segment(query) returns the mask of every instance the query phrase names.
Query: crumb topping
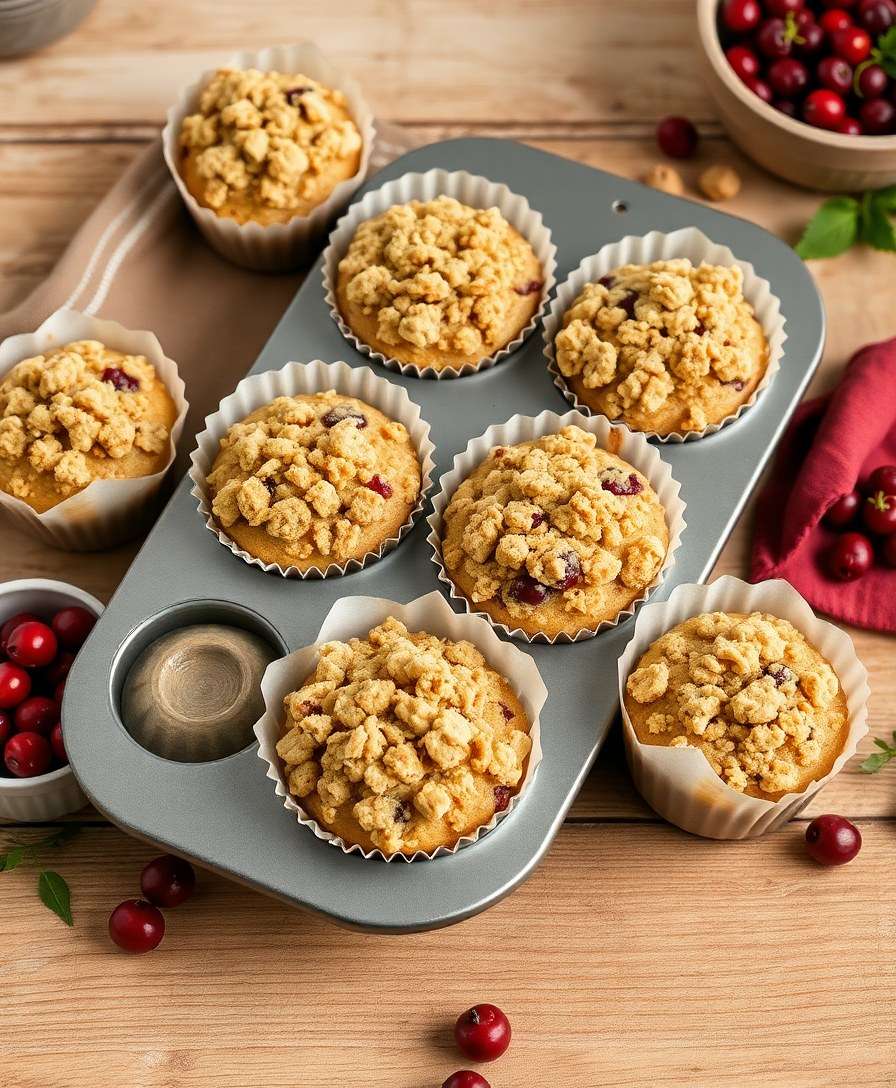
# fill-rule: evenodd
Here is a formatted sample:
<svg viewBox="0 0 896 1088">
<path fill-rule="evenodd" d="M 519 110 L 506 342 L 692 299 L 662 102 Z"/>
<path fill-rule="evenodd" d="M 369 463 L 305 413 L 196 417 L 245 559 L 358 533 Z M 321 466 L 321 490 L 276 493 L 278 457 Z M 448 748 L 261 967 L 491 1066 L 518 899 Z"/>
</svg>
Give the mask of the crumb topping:
<svg viewBox="0 0 896 1088">
<path fill-rule="evenodd" d="M 497 208 L 475 209 L 444 195 L 431 201 L 403 203 L 360 225 L 338 269 L 348 276 L 346 298 L 366 315 L 376 315 L 378 338 L 387 345 L 403 344 L 483 356 L 503 345 L 513 305 L 522 296 L 541 293 L 543 283 L 531 279 L 532 248 L 508 223 Z"/>
<path fill-rule="evenodd" d="M 65 495 L 81 490 L 99 476 L 98 465 L 107 459 L 120 460 L 136 449 L 156 456 L 168 447 L 169 428 L 152 420 L 149 395 L 158 381 L 154 368 L 145 357 L 122 354 L 96 341 L 74 341 L 53 351 L 21 361 L 0 382 L 0 460 L 22 466 L 22 471 L 12 474 L 8 484 L 13 495 L 26 500 L 32 493 L 35 474 L 46 477 Z"/>
<path fill-rule="evenodd" d="M 306 396 L 280 397 L 228 430 L 207 481 L 213 495 L 212 514 L 225 530 L 242 521 L 277 539 L 289 557 L 304 561 L 316 552 L 337 562 L 357 554 L 365 531 L 383 521 L 400 503 L 415 503 L 421 483 L 420 467 L 406 428 L 356 399 L 330 391 Z"/>
<path fill-rule="evenodd" d="M 646 478 L 621 459 L 597 446 L 596 436 L 576 426 L 566 426 L 557 433 L 514 446 L 494 448 L 480 467 L 458 487 L 446 510 L 443 555 L 448 571 L 461 570 L 473 582 L 472 598 L 475 603 L 499 598 L 513 617 L 524 617 L 546 601 L 561 595 L 565 612 L 589 616 L 600 611 L 610 585 L 625 586 L 634 596 L 651 582 L 664 561 L 668 539 L 662 507 Z"/>
<path fill-rule="evenodd" d="M 606 392 L 601 408 L 609 418 L 619 418 L 635 407 L 651 414 L 659 412 L 673 395 L 685 395 L 690 411 L 683 424 L 686 429 L 703 429 L 709 421 L 705 399 L 724 385 L 742 389 L 764 361 L 756 354 L 756 323 L 753 310 L 742 294 L 743 275 L 739 266 L 694 265 L 686 258 L 619 267 L 598 282 L 587 284 L 566 314 L 555 342 L 558 368 L 565 377 L 579 377 L 586 389 Z"/>
<path fill-rule="evenodd" d="M 360 132 L 347 112 L 345 96 L 303 75 L 220 68 L 199 97 L 199 111 L 184 118 L 179 139 L 184 150 L 196 149 L 198 174 L 205 180 L 204 198 L 211 208 L 219 209 L 235 194 L 249 197 L 258 205 L 288 210 L 313 196 L 319 178 L 333 163 L 357 155 L 362 143 Z"/>
<path fill-rule="evenodd" d="M 646 735 L 658 743 L 702 749 L 715 773 L 736 791 L 754 794 L 778 794 L 803 788 L 810 782 L 812 769 L 840 738 L 847 708 L 835 670 L 790 622 L 759 612 L 748 615 L 717 612 L 700 615 L 681 623 L 653 643 L 627 681 L 626 692 L 638 704 L 651 709 L 644 721 Z"/>
<path fill-rule="evenodd" d="M 290 792 L 299 799 L 317 796 L 323 823 L 333 823 L 340 808 L 348 811 L 385 854 L 417 850 L 422 826 L 440 822 L 453 840 L 470 831 L 482 785 L 516 791 L 531 747 L 525 716 L 512 710 L 500 699 L 505 680 L 489 669 L 482 654 L 469 641 L 454 642 L 421 632 L 409 633 L 405 625 L 391 616 L 362 639 L 323 644 L 316 669 L 300 689 L 285 696 L 285 730 L 276 750 L 283 761 Z"/>
</svg>

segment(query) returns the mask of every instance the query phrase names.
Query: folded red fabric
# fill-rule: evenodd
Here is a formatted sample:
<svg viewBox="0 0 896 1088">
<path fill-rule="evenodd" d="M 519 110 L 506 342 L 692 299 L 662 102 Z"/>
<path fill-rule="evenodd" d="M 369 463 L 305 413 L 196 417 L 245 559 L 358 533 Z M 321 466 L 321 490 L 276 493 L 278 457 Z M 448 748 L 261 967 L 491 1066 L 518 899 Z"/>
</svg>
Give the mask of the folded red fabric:
<svg viewBox="0 0 896 1088">
<path fill-rule="evenodd" d="M 837 536 L 819 521 L 833 502 L 882 464 L 896 464 L 896 339 L 864 347 L 852 358 L 838 387 L 831 395 L 804 403 L 797 410 L 779 446 L 771 476 L 759 497 L 753 546 L 751 578 L 754 582 L 780 577 L 791 583 L 814 608 L 854 625 L 882 631 L 896 631 L 896 571 L 879 564 L 851 584 L 836 581 L 827 574 L 823 556 Z"/>
</svg>

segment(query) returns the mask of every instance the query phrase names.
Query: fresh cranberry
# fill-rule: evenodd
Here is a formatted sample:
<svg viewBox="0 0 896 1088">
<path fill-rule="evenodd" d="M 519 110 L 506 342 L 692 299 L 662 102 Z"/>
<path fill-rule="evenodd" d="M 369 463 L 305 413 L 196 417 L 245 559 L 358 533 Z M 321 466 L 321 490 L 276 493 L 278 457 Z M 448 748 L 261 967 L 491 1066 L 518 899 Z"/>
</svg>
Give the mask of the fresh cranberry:
<svg viewBox="0 0 896 1088">
<path fill-rule="evenodd" d="M 726 57 L 731 67 L 741 80 L 758 75 L 760 70 L 760 63 L 754 52 L 750 49 L 742 45 L 736 45 L 727 50 Z"/>
<path fill-rule="evenodd" d="M 115 944 L 126 952 L 137 954 L 146 953 L 157 947 L 164 935 L 165 929 L 164 917 L 157 907 L 142 899 L 130 899 L 122 902 L 114 909 L 109 918 L 108 927 L 110 937 Z"/>
<path fill-rule="evenodd" d="M 793 58 L 783 58 L 773 63 L 768 72 L 768 80 L 775 92 L 782 97 L 791 98 L 801 94 L 808 84 L 809 75 L 805 65 L 801 62 Z"/>
<path fill-rule="evenodd" d="M 858 19 L 862 26 L 872 35 L 876 37 L 886 32 L 892 25 L 896 24 L 896 4 L 891 0 L 862 0 L 858 13 Z"/>
<path fill-rule="evenodd" d="M 580 558 L 577 553 L 571 551 L 565 555 L 564 559 L 565 567 L 565 571 L 561 580 L 555 584 L 554 588 L 559 591 L 565 591 L 577 585 L 582 579 L 583 575 Z"/>
<path fill-rule="evenodd" d="M 819 62 L 817 69 L 818 79 L 822 86 L 841 95 L 848 94 L 852 87 L 853 79 L 853 71 L 849 64 L 841 58 L 835 57 L 827 57 Z"/>
<path fill-rule="evenodd" d="M 514 287 L 514 292 L 521 296 L 526 296 L 541 292 L 544 285 L 543 281 L 534 279 Z"/>
<path fill-rule="evenodd" d="M 36 732 L 17 732 L 8 739 L 4 748 L 4 761 L 7 768 L 13 775 L 24 778 L 42 775 L 48 770 L 52 761 L 52 749 L 47 738 Z"/>
<path fill-rule="evenodd" d="M 881 550 L 882 558 L 886 565 L 892 568 L 896 568 L 896 533 L 883 539 Z"/>
<path fill-rule="evenodd" d="M 602 489 L 607 491 L 616 496 L 633 496 L 639 494 L 643 491 L 643 484 L 635 473 L 630 473 L 626 479 L 619 472 L 602 479 L 601 484 Z"/>
<path fill-rule="evenodd" d="M 541 605 L 551 594 L 551 588 L 537 581 L 528 574 L 523 574 L 513 580 L 508 589 L 508 593 L 511 598 L 521 603 L 535 607 Z"/>
<path fill-rule="evenodd" d="M 773 100 L 771 104 L 777 110 L 792 118 L 797 118 L 798 114 L 798 106 L 793 100 L 780 98 Z M 743 384 L 741 381 L 740 385 L 743 389 Z M 723 383 L 726 384 L 736 384 L 734 383 Z"/>
<path fill-rule="evenodd" d="M 866 483 L 867 490 L 871 493 L 882 491 L 889 495 L 896 495 L 896 465 L 883 465 L 875 469 L 870 475 Z"/>
<path fill-rule="evenodd" d="M 856 5 L 857 0 L 820 0 L 821 7 L 829 9 L 850 9 Z"/>
<path fill-rule="evenodd" d="M 54 615 L 51 621 L 51 626 L 60 644 L 68 649 L 77 650 L 86 640 L 96 622 L 96 616 L 84 607 L 73 606 L 61 610 Z"/>
<path fill-rule="evenodd" d="M 847 12 L 838 7 L 827 11 L 821 15 L 818 21 L 821 27 L 828 36 L 832 35 L 837 32 L 849 28 L 852 24 L 851 17 Z"/>
<path fill-rule="evenodd" d="M 196 877 L 192 865 L 185 860 L 173 855 L 163 855 L 146 864 L 141 875 L 141 890 L 146 899 L 157 906 L 171 908 L 178 906 L 188 899 L 193 894 L 196 884 Z"/>
<path fill-rule="evenodd" d="M 55 758 L 58 762 L 64 764 L 68 763 L 68 759 L 64 744 L 61 723 L 57 722 L 53 727 L 50 734 L 50 742 L 52 751 Z"/>
<path fill-rule="evenodd" d="M 485 1003 L 476 1005 L 462 1014 L 456 1022 L 454 1032 L 456 1044 L 463 1055 L 471 1060 L 484 1062 L 497 1060 L 507 1050 L 511 1039 L 511 1028 L 507 1018 L 501 1010 L 492 1004 Z"/>
<path fill-rule="evenodd" d="M 55 687 L 66 680 L 75 659 L 75 655 L 68 651 L 64 651 L 59 653 L 51 665 L 47 668 L 43 674 L 43 680 L 49 686 Z"/>
<path fill-rule="evenodd" d="M 40 622 L 38 617 L 31 613 L 23 612 L 15 615 L 6 621 L 0 629 L 0 648 L 5 652 L 7 641 L 10 635 L 15 628 L 27 622 L 33 621 Z"/>
<path fill-rule="evenodd" d="M 805 0 L 765 0 L 765 8 L 768 13 L 772 15 L 785 17 L 788 13 L 795 13 L 804 7 Z"/>
<path fill-rule="evenodd" d="M 793 38 L 789 31 L 785 20 L 778 18 L 769 18 L 763 22 L 757 33 L 756 44 L 759 50 L 764 56 L 773 59 L 789 56 L 792 50 Z"/>
<path fill-rule="evenodd" d="M 863 501 L 863 496 L 857 489 L 843 495 L 834 502 L 824 514 L 822 520 L 829 528 L 840 529 L 845 528 L 855 520 Z"/>
<path fill-rule="evenodd" d="M 321 419 L 322 425 L 329 429 L 345 419 L 351 419 L 359 430 L 367 427 L 368 423 L 367 417 L 362 413 L 350 405 L 344 404 L 333 406 Z"/>
<path fill-rule="evenodd" d="M 104 370 L 101 377 L 102 381 L 110 384 L 119 391 L 130 393 L 136 392 L 140 387 L 139 380 L 117 367 L 111 367 Z"/>
<path fill-rule="evenodd" d="M 451 1074 L 442 1084 L 442 1088 L 491 1088 L 489 1083 L 480 1073 L 470 1070 L 460 1070 Z"/>
<path fill-rule="evenodd" d="M 684 117 L 676 116 L 670 116 L 662 120 L 657 127 L 656 136 L 658 144 L 662 152 L 671 158 L 684 159 L 692 157 L 696 150 L 698 142 L 698 133 L 694 125 Z"/>
<path fill-rule="evenodd" d="M 860 27 L 850 26 L 833 32 L 830 36 L 831 44 L 835 53 L 853 65 L 858 65 L 869 56 L 872 44 L 868 32 Z"/>
<path fill-rule="evenodd" d="M 821 865 L 830 866 L 845 864 L 852 860 L 860 851 L 862 843 L 861 835 L 857 827 L 848 820 L 838 815 L 826 814 L 815 818 L 808 826 L 805 835 L 807 850 L 811 858 Z"/>
<path fill-rule="evenodd" d="M 59 721 L 59 707 L 56 702 L 44 696 L 36 695 L 26 699 L 15 709 L 14 716 L 16 730 L 20 732 L 36 732 L 45 735 L 49 735 L 54 724 Z"/>
<path fill-rule="evenodd" d="M 837 127 L 836 131 L 839 133 L 852 136 L 862 135 L 864 131 L 860 122 L 856 119 L 847 115 Z"/>
<path fill-rule="evenodd" d="M 30 695 L 31 685 L 31 678 L 23 669 L 9 662 L 1 662 L 0 667 L 0 708 L 8 709 L 17 706 Z"/>
<path fill-rule="evenodd" d="M 852 581 L 864 575 L 873 565 L 873 550 L 868 538 L 857 532 L 848 532 L 839 537 L 828 552 L 828 568 L 833 577 L 841 581 Z"/>
<path fill-rule="evenodd" d="M 826 129 L 836 129 L 845 117 L 845 104 L 842 98 L 832 90 L 826 89 L 819 89 L 810 93 L 806 99 L 803 108 L 803 117 L 809 124 Z"/>
<path fill-rule="evenodd" d="M 390 498 L 393 494 L 393 488 L 382 476 L 375 474 L 366 482 L 365 486 L 380 495 L 385 499 Z"/>
<path fill-rule="evenodd" d="M 794 40 L 793 51 L 801 56 L 810 57 L 818 53 L 825 41 L 825 32 L 821 26 L 809 17 L 806 21 L 799 21 L 799 34 Z"/>
<path fill-rule="evenodd" d="M 5 712 L 0 711 L 0 747 L 4 746 L 6 742 L 12 734 L 14 730 L 12 716 Z"/>
<path fill-rule="evenodd" d="M 743 81 L 748 88 L 763 101 L 769 105 L 772 101 L 774 96 L 770 85 L 763 79 L 756 77 L 752 77 Z"/>
<path fill-rule="evenodd" d="M 896 497 L 886 494 L 881 490 L 872 495 L 868 496 L 862 506 L 862 517 L 865 527 L 874 534 L 882 536 L 889 536 L 896 531 Z"/>
<path fill-rule="evenodd" d="M 496 813 L 504 811 L 508 808 L 512 792 L 509 786 L 499 785 L 494 787 L 493 793 L 494 795 L 494 809 Z"/>
<path fill-rule="evenodd" d="M 866 132 L 871 135 L 883 135 L 890 134 L 896 126 L 896 108 L 889 100 L 882 98 L 866 100 L 860 108 L 860 118 Z"/>
<path fill-rule="evenodd" d="M 50 664 L 56 656 L 58 646 L 56 637 L 50 627 L 39 621 L 27 621 L 13 629 L 6 642 L 6 651 L 9 657 L 15 664 L 29 668 L 39 668 Z"/>
<path fill-rule="evenodd" d="M 723 22 L 728 29 L 739 32 L 751 31 L 757 27 L 761 19 L 762 11 L 759 3 L 755 0 L 726 0 L 722 13 Z"/>
<path fill-rule="evenodd" d="M 889 80 L 883 68 L 877 64 L 871 64 L 860 69 L 856 78 L 856 89 L 861 96 L 867 99 L 877 98 L 885 94 L 889 86 Z"/>
</svg>

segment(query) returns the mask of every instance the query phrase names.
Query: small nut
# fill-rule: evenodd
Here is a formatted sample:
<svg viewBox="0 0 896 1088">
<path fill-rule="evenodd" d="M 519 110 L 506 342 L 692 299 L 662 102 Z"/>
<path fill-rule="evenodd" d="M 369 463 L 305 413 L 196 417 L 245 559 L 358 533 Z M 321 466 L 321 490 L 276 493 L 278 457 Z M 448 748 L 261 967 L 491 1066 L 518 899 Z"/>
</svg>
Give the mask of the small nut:
<svg viewBox="0 0 896 1088">
<path fill-rule="evenodd" d="M 741 178 L 735 169 L 727 165 L 714 165 L 709 167 L 700 174 L 698 184 L 701 191 L 710 201 L 721 201 L 731 199 L 739 193 L 741 186 Z"/>
<path fill-rule="evenodd" d="M 669 194 L 680 196 L 684 191 L 684 185 L 681 177 L 677 171 L 669 165 L 660 163 L 653 166 L 642 179 L 644 183 Z"/>
</svg>

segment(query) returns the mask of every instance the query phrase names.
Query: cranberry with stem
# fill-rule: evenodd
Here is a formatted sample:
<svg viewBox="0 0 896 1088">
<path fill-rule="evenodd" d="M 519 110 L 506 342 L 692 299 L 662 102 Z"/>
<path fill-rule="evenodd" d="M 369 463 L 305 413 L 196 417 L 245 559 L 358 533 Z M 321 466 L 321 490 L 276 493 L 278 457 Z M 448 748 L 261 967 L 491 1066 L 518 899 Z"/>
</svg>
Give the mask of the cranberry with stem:
<svg viewBox="0 0 896 1088">
<path fill-rule="evenodd" d="M 57 722 L 53 727 L 50 734 L 50 742 L 52 751 L 55 758 L 60 764 L 68 764 L 68 759 L 64 744 L 61 724 Z"/>
<path fill-rule="evenodd" d="M 875 469 L 869 477 L 866 485 L 869 492 L 882 491 L 889 495 L 896 495 L 896 465 L 882 465 Z"/>
<path fill-rule="evenodd" d="M 818 53 L 825 41 L 825 33 L 822 27 L 810 18 L 808 21 L 802 22 L 798 20 L 799 26 L 799 34 L 794 40 L 793 50 L 798 56 L 811 57 Z"/>
<path fill-rule="evenodd" d="M 864 575 L 873 565 L 873 551 L 870 541 L 863 534 L 856 532 L 848 532 L 839 537 L 832 546 L 827 555 L 827 563 L 830 574 L 836 579 L 842 581 L 852 581 Z"/>
<path fill-rule="evenodd" d="M 4 762 L 10 773 L 17 777 L 28 778 L 43 775 L 50 767 L 52 760 L 52 749 L 47 738 L 36 732 L 18 732 L 8 739 L 4 748 Z"/>
<path fill-rule="evenodd" d="M 832 130 L 837 128 L 847 114 L 843 98 L 830 89 L 819 89 L 810 93 L 804 102 L 803 111 L 803 117 L 806 122 L 816 127 Z"/>
<path fill-rule="evenodd" d="M 657 142 L 662 152 L 671 158 L 684 159 L 692 157 L 696 151 L 699 138 L 696 128 L 688 119 L 678 116 L 670 116 L 663 119 L 657 127 L 656 134 Z"/>
<path fill-rule="evenodd" d="M 760 52 L 765 56 L 771 59 L 777 59 L 789 56 L 792 51 L 794 36 L 786 21 L 780 18 L 769 18 L 762 23 L 756 35 L 756 45 Z"/>
<path fill-rule="evenodd" d="M 165 930 L 165 923 L 163 915 L 157 907 L 143 899 L 130 899 L 122 902 L 111 913 L 108 924 L 109 936 L 117 946 L 128 953 L 143 954 L 156 948 L 163 938 Z"/>
<path fill-rule="evenodd" d="M 442 1084 L 442 1088 L 491 1088 L 489 1083 L 480 1073 L 470 1070 L 460 1070 L 451 1074 Z"/>
<path fill-rule="evenodd" d="M 29 696 L 31 689 L 31 678 L 25 670 L 10 662 L 1 662 L 0 667 L 0 708 L 7 709 L 17 706 Z"/>
<path fill-rule="evenodd" d="M 511 1026 L 506 1016 L 497 1006 L 482 1002 L 463 1012 L 456 1022 L 454 1032 L 455 1040 L 458 1048 L 464 1056 L 474 1061 L 488 1062 L 495 1060 L 505 1053 L 511 1041 Z"/>
<path fill-rule="evenodd" d="M 845 528 L 854 521 L 862 505 L 863 497 L 859 490 L 854 490 L 839 497 L 828 509 L 822 517 L 824 524 L 831 528 L 838 529 Z"/>
<path fill-rule="evenodd" d="M 58 645 L 56 637 L 50 627 L 39 621 L 27 621 L 13 629 L 7 640 L 6 651 L 9 657 L 15 664 L 28 668 L 39 668 L 49 665 L 56 656 Z"/>
<path fill-rule="evenodd" d="M 170 908 L 177 907 L 192 896 L 197 882 L 195 872 L 190 862 L 169 854 L 155 858 L 144 867 L 141 876 L 141 890 L 145 898 L 156 906 Z"/>
<path fill-rule="evenodd" d="M 754 30 L 759 24 L 762 14 L 762 10 L 757 0 L 726 0 L 722 13 L 722 20 L 728 29 L 738 32 L 746 32 Z"/>
<path fill-rule="evenodd" d="M 853 860 L 861 848 L 862 842 L 861 834 L 856 826 L 843 817 L 833 814 L 824 814 L 811 821 L 806 830 L 805 836 L 807 852 L 812 859 L 821 865 L 830 866 L 841 865 Z"/>
<path fill-rule="evenodd" d="M 742 80 L 757 76 L 760 70 L 760 62 L 752 50 L 742 45 L 734 45 L 726 51 L 726 59 L 737 76 Z"/>
<path fill-rule="evenodd" d="M 73 606 L 58 611 L 52 618 L 50 625 L 60 645 L 75 651 L 81 647 L 91 632 L 97 620 L 96 616 L 86 608 Z"/>
<path fill-rule="evenodd" d="M 862 517 L 865 527 L 874 534 L 881 536 L 888 536 L 896 532 L 896 496 L 886 494 L 881 490 L 867 497 L 862 507 Z"/>
<path fill-rule="evenodd" d="M 55 723 L 59 721 L 59 706 L 55 701 L 44 696 L 34 695 L 25 700 L 15 709 L 14 716 L 16 730 L 20 732 L 35 732 L 44 735 L 49 735 Z"/>
</svg>

